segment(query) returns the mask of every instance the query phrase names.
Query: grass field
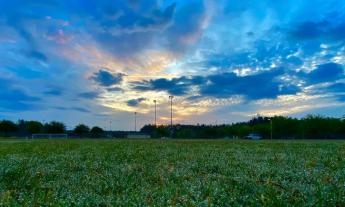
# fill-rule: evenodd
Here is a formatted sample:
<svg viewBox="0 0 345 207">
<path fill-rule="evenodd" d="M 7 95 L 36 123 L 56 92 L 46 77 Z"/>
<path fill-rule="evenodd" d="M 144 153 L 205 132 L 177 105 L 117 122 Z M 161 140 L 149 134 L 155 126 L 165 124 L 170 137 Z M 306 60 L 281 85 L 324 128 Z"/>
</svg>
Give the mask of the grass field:
<svg viewBox="0 0 345 207">
<path fill-rule="evenodd" d="M 287 206 L 291 205 L 304 206 L 345 206 L 345 142 L 341 141 L 220 141 L 128 140 L 45 140 L 23 141 L 0 140 L 0 206 L 12 205 L 17 206 L 27 205 L 63 206 L 69 205 L 80 206 L 233 206 L 241 205 L 252 206 Z"/>
</svg>

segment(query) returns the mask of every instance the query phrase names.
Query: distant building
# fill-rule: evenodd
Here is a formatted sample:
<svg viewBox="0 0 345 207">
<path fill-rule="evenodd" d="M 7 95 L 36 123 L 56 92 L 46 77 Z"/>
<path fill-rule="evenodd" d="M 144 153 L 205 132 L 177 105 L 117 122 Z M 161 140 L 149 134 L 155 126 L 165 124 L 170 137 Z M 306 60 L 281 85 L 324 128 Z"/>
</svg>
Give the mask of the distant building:
<svg viewBox="0 0 345 207">
<path fill-rule="evenodd" d="M 148 134 L 136 132 L 131 132 L 127 134 L 127 138 L 134 139 L 148 139 L 152 137 Z"/>
</svg>

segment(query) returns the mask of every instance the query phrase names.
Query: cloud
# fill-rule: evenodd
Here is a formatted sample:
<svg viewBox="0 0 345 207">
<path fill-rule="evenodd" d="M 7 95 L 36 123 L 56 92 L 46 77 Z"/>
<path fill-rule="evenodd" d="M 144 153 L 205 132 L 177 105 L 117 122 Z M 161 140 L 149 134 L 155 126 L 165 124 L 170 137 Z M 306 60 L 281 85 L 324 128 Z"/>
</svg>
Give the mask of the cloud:
<svg viewBox="0 0 345 207">
<path fill-rule="evenodd" d="M 36 69 L 35 70 L 30 68 L 28 68 L 24 66 L 20 66 L 16 67 L 9 67 L 5 69 L 15 74 L 16 76 L 21 77 L 27 79 L 37 79 L 42 78 L 44 77 L 44 73 Z"/>
<path fill-rule="evenodd" d="M 29 58 L 33 58 L 43 62 L 47 62 L 48 58 L 40 49 L 39 44 L 40 40 L 37 36 L 33 35 L 32 31 L 29 29 L 32 29 L 32 23 L 40 19 L 41 17 L 39 13 L 35 13 L 34 11 L 30 12 L 26 10 L 22 10 L 18 8 L 18 4 L 22 5 L 22 7 L 29 9 L 29 8 L 35 10 L 35 5 L 28 2 L 19 2 L 21 3 L 15 1 L 4 6 L 5 9 L 2 12 L 0 9 L 0 13 L 2 13 L 4 19 L 9 27 L 13 28 L 16 32 L 22 39 L 26 41 L 27 45 L 24 50 L 24 55 Z"/>
<path fill-rule="evenodd" d="M 339 95 L 341 96 L 337 96 L 337 100 L 341 102 L 345 102 L 345 95 Z"/>
<path fill-rule="evenodd" d="M 207 18 L 207 13 L 205 7 L 204 2 L 200 1 L 189 1 L 188 4 L 184 4 L 177 10 L 173 20 L 174 24 L 166 31 L 168 39 L 167 42 L 167 47 L 176 53 L 181 53 L 185 51 L 188 46 L 196 42 L 200 37 Z"/>
<path fill-rule="evenodd" d="M 43 93 L 46 95 L 55 96 L 59 96 L 63 95 L 63 90 L 62 90 L 58 88 L 55 88 L 48 90 Z"/>
<path fill-rule="evenodd" d="M 318 38 L 322 36 L 327 32 L 326 27 L 330 25 L 329 24 L 328 22 L 303 22 L 294 28 L 290 31 L 290 35 L 294 38 L 303 40 L 307 39 L 311 39 Z"/>
<path fill-rule="evenodd" d="M 160 7 L 156 1 L 143 1 L 143 3 L 138 4 L 139 8 L 136 9 L 128 5 L 128 2 L 124 1 L 111 5 L 104 3 L 100 3 L 96 6 L 100 7 L 95 12 L 90 13 L 94 17 L 90 23 L 91 26 L 88 31 L 101 47 L 118 57 L 122 57 L 126 58 L 134 56 L 147 49 L 152 47 L 155 43 L 155 41 L 164 36 L 158 35 L 163 32 L 172 24 L 173 24 L 172 19 L 175 13 L 175 3 L 168 5 L 164 8 Z M 80 2 L 80 4 L 84 4 L 84 2 Z"/>
<path fill-rule="evenodd" d="M 127 101 L 127 105 L 133 107 L 137 106 L 142 102 L 146 100 L 146 98 L 139 98 L 137 99 L 132 99 Z"/>
<path fill-rule="evenodd" d="M 123 89 L 119 87 L 113 87 L 105 89 L 109 92 L 123 92 Z"/>
<path fill-rule="evenodd" d="M 334 84 L 333 84 L 327 87 L 326 90 L 329 92 L 343 92 L 344 94 L 345 90 L 345 83 L 336 83 Z"/>
<path fill-rule="evenodd" d="M 52 107 L 55 109 L 65 111 L 76 111 L 86 113 L 91 113 L 91 111 L 85 108 L 79 107 L 63 107 L 57 106 L 59 107 Z"/>
<path fill-rule="evenodd" d="M 193 88 L 198 88 L 201 97 L 228 98 L 237 95 L 241 95 L 245 97 L 249 100 L 269 99 L 273 99 L 280 95 L 286 95 L 295 94 L 301 91 L 300 88 L 288 83 L 287 83 L 278 78 L 285 74 L 284 69 L 280 68 L 276 68 L 269 71 L 266 71 L 251 75 L 243 76 L 239 76 L 234 73 L 221 73 L 213 75 L 184 77 L 174 78 L 170 80 L 162 78 L 153 80 L 138 82 L 134 82 L 134 89 L 140 91 L 165 91 L 170 94 L 180 96 L 190 94 Z"/>
<path fill-rule="evenodd" d="M 284 82 L 278 78 L 284 74 L 283 69 L 272 69 L 274 70 L 259 73 L 257 74 L 245 76 L 238 76 L 234 73 L 226 73 L 222 74 L 212 75 L 208 77 L 210 84 L 205 84 L 201 86 L 200 93 L 203 96 L 215 97 L 220 98 L 227 98 L 236 95 L 242 95 L 248 100 L 271 99 L 275 99 L 280 95 L 284 95 L 295 94 L 302 90 L 297 87 Z"/>
<path fill-rule="evenodd" d="M 32 96 L 28 94 L 22 90 L 14 87 L 13 83 L 11 81 L 4 79 L 0 78 L 0 109 L 4 110 L 15 111 L 25 111 L 35 109 L 37 109 L 37 104 L 41 99 L 38 97 Z"/>
<path fill-rule="evenodd" d="M 153 110 L 150 104 L 137 99 L 142 96 L 148 99 L 159 98 L 160 92 L 171 94 L 188 103 L 189 107 L 195 103 L 197 110 L 211 111 L 212 106 L 206 104 L 210 102 L 222 102 L 227 107 L 233 104 L 227 100 L 256 101 L 239 109 L 242 114 L 255 109 L 247 109 L 261 100 L 277 105 L 281 99 L 290 98 L 288 102 L 311 96 L 321 97 L 322 101 L 340 101 L 344 92 L 345 34 L 344 1 L 334 0 L 325 1 L 321 0 L 307 1 L 293 0 L 284 2 L 265 0 L 259 2 L 235 0 L 220 0 L 216 2 L 208 0 L 175 0 L 171 1 L 151 0 L 124 0 L 110 1 L 106 0 L 92 1 L 78 0 L 68 1 L 13 0 L 0 2 L 0 71 L 0 76 L 7 75 L 14 81 L 9 84 L 0 83 L 2 89 L 0 102 L 1 110 L 19 111 L 51 106 L 56 99 L 49 96 L 58 96 L 60 105 L 72 113 L 80 114 L 104 106 L 109 106 L 104 113 L 112 112 L 117 113 L 124 108 L 132 110 L 136 109 L 128 106 L 139 106 L 147 111 Z M 75 94 L 81 102 L 89 100 L 90 108 L 69 106 L 70 94 Z M 49 87 L 51 83 L 70 83 L 62 90 Z M 91 87 L 83 80 L 86 75 L 95 86 Z M 265 106 L 260 105 L 254 110 L 262 110 Z M 210 112 L 206 117 L 220 115 Z M 118 72 L 114 73 L 108 68 L 116 68 Z M 45 116 L 33 112 L 34 116 Z M 146 79 L 145 76 L 158 78 Z M 100 97 L 103 101 L 94 101 Z"/>
<path fill-rule="evenodd" d="M 174 3 L 165 8 L 163 11 L 156 8 L 149 12 L 145 15 L 138 13 L 134 13 L 130 12 L 126 13 L 122 13 L 122 15 L 114 21 L 106 21 L 102 22 L 103 28 L 108 28 L 110 33 L 114 35 L 149 32 L 152 31 L 157 31 L 165 28 L 170 22 L 173 16 L 175 9 L 176 4 Z"/>
<path fill-rule="evenodd" d="M 77 111 L 86 113 L 90 113 L 91 111 L 87 109 L 80 107 L 71 107 L 71 109 Z"/>
<path fill-rule="evenodd" d="M 290 34 L 294 39 L 300 40 L 323 39 L 327 41 L 334 41 L 343 40 L 343 36 L 345 35 L 345 20 L 343 16 L 341 15 L 333 14 L 333 16 L 331 17 L 325 17 L 324 20 L 318 21 L 309 21 L 303 22 L 298 25 L 294 28 L 291 29 Z"/>
<path fill-rule="evenodd" d="M 140 91 L 165 91 L 172 95 L 174 95 L 179 96 L 188 94 L 192 86 L 196 84 L 197 85 L 202 81 L 202 77 L 198 76 L 190 77 L 185 77 L 183 76 L 178 78 L 174 78 L 170 80 L 163 78 L 146 81 L 131 83 L 134 85 L 134 89 Z"/>
<path fill-rule="evenodd" d="M 45 36 L 49 41 L 53 41 L 60 44 L 65 44 L 72 40 L 72 36 L 70 35 L 66 35 L 64 31 L 65 30 L 59 29 L 55 29 L 48 31 Z"/>
<path fill-rule="evenodd" d="M 93 80 L 99 84 L 99 85 L 108 87 L 114 85 L 120 84 L 123 80 L 123 78 L 125 75 L 121 73 L 114 74 L 106 70 L 99 70 L 98 72 L 94 73 L 94 75 L 90 78 Z"/>
<path fill-rule="evenodd" d="M 84 93 L 80 93 L 77 95 L 81 98 L 88 99 L 95 99 L 100 97 L 100 93 L 98 92 L 82 92 Z"/>
<path fill-rule="evenodd" d="M 43 62 L 47 62 L 48 60 L 47 56 L 41 52 L 36 50 L 32 50 L 26 54 L 28 56 L 26 57 L 33 58 L 34 58 L 38 60 Z"/>
<path fill-rule="evenodd" d="M 342 78 L 344 78 L 344 70 L 342 65 L 335 63 L 328 63 L 320 65 L 315 69 L 310 72 L 311 73 L 306 74 L 306 78 L 307 78 L 309 84 L 314 84 L 326 82 L 330 82 L 338 80 Z"/>
</svg>

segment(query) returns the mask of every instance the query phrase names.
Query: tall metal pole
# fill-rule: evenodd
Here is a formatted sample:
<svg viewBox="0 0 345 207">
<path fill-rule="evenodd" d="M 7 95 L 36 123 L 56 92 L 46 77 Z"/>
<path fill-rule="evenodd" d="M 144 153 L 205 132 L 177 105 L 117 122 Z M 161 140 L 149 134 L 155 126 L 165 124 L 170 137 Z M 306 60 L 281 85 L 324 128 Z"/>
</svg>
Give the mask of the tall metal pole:
<svg viewBox="0 0 345 207">
<path fill-rule="evenodd" d="M 134 112 L 135 120 L 135 133 L 137 131 L 136 128 L 136 118 L 137 112 Z"/>
<path fill-rule="evenodd" d="M 109 124 L 109 137 L 112 138 L 112 122 L 110 119 Z"/>
<path fill-rule="evenodd" d="M 174 97 L 173 96 L 169 96 L 170 101 L 171 115 L 171 122 L 170 123 L 172 129 L 173 123 L 173 110 L 172 112 L 173 99 Z"/>
<path fill-rule="evenodd" d="M 171 115 L 171 119 L 170 122 L 171 120 L 170 125 L 170 136 L 172 139 L 173 135 L 173 113 L 172 109 L 173 99 L 174 97 L 173 96 L 169 96 L 170 102 Z"/>
<path fill-rule="evenodd" d="M 270 125 L 272 126 L 270 126 L 271 136 L 271 141 L 273 138 L 273 120 L 271 117 L 270 121 Z"/>
<path fill-rule="evenodd" d="M 157 119 L 156 114 L 157 116 L 156 111 L 156 102 L 158 101 L 154 100 L 155 108 L 155 127 L 157 127 Z"/>
</svg>

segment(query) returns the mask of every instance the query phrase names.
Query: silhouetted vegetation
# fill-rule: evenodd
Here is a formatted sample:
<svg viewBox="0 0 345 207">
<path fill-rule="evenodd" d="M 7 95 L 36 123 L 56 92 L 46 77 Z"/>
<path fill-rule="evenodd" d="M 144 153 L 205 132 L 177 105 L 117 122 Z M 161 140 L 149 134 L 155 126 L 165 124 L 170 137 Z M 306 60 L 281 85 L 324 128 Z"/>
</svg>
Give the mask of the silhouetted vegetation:
<svg viewBox="0 0 345 207">
<path fill-rule="evenodd" d="M 280 116 L 270 117 L 256 117 L 247 122 L 236 123 L 229 125 L 174 125 L 172 129 L 170 126 L 158 126 L 157 128 L 153 125 L 147 125 L 142 128 L 141 132 L 150 134 L 154 137 L 166 137 L 170 135 L 170 131 L 173 130 L 173 138 L 203 138 L 207 139 L 222 138 L 243 138 L 249 134 L 252 133 L 260 134 L 264 139 L 270 139 L 272 134 L 272 139 L 340 139 L 345 138 L 345 121 L 342 119 L 325 117 L 317 115 L 309 115 L 301 119 Z"/>
<path fill-rule="evenodd" d="M 35 121 L 28 121 L 20 120 L 16 123 L 13 122 L 8 120 L 3 120 L 1 121 L 0 122 L 0 136 L 4 137 L 15 136 L 29 136 L 33 134 L 42 133 L 56 134 L 60 133 L 64 133 L 66 132 L 66 128 L 64 124 L 64 123 L 53 121 L 49 123 L 43 124 L 41 122 Z"/>
<path fill-rule="evenodd" d="M 94 127 L 90 130 L 90 133 L 91 137 L 96 138 L 102 137 L 104 133 L 104 130 L 101 128 L 96 126 Z"/>
<path fill-rule="evenodd" d="M 89 127 L 83 124 L 80 124 L 76 126 L 74 130 L 74 132 L 76 135 L 83 136 L 88 135 L 90 131 Z"/>
<path fill-rule="evenodd" d="M 4 120 L 0 122 L 0 134 L 3 136 L 8 136 L 12 134 L 13 133 L 18 131 L 18 128 L 16 124 L 11 121 L 5 120 Z"/>
<path fill-rule="evenodd" d="M 65 127 L 64 123 L 53 121 L 49 123 L 46 123 L 44 126 L 44 132 L 47 133 L 53 134 L 64 133 L 66 130 L 66 125 Z"/>
<path fill-rule="evenodd" d="M 270 117 L 256 117 L 246 122 L 236 123 L 228 125 L 174 125 L 172 128 L 168 125 L 161 125 L 156 127 L 153 125 L 146 125 L 141 129 L 141 133 L 150 134 L 153 138 L 170 137 L 172 132 L 173 138 L 198 139 L 236 138 L 244 138 L 249 134 L 253 133 L 261 135 L 265 139 L 279 139 L 345 139 L 345 120 L 340 118 L 325 117 L 317 115 L 309 115 L 301 119 L 280 116 Z M 28 121 L 20 120 L 16 123 L 6 120 L 0 121 L 0 136 L 29 136 L 38 133 L 47 133 L 51 134 L 58 133 L 67 133 L 72 137 L 88 137 L 92 138 L 111 137 L 126 137 L 127 132 L 109 132 L 105 133 L 102 128 L 96 126 L 91 129 L 86 125 L 82 124 L 75 127 L 73 131 L 66 131 L 66 127 L 63 123 L 54 121 L 45 124 L 35 121 Z"/>
</svg>

